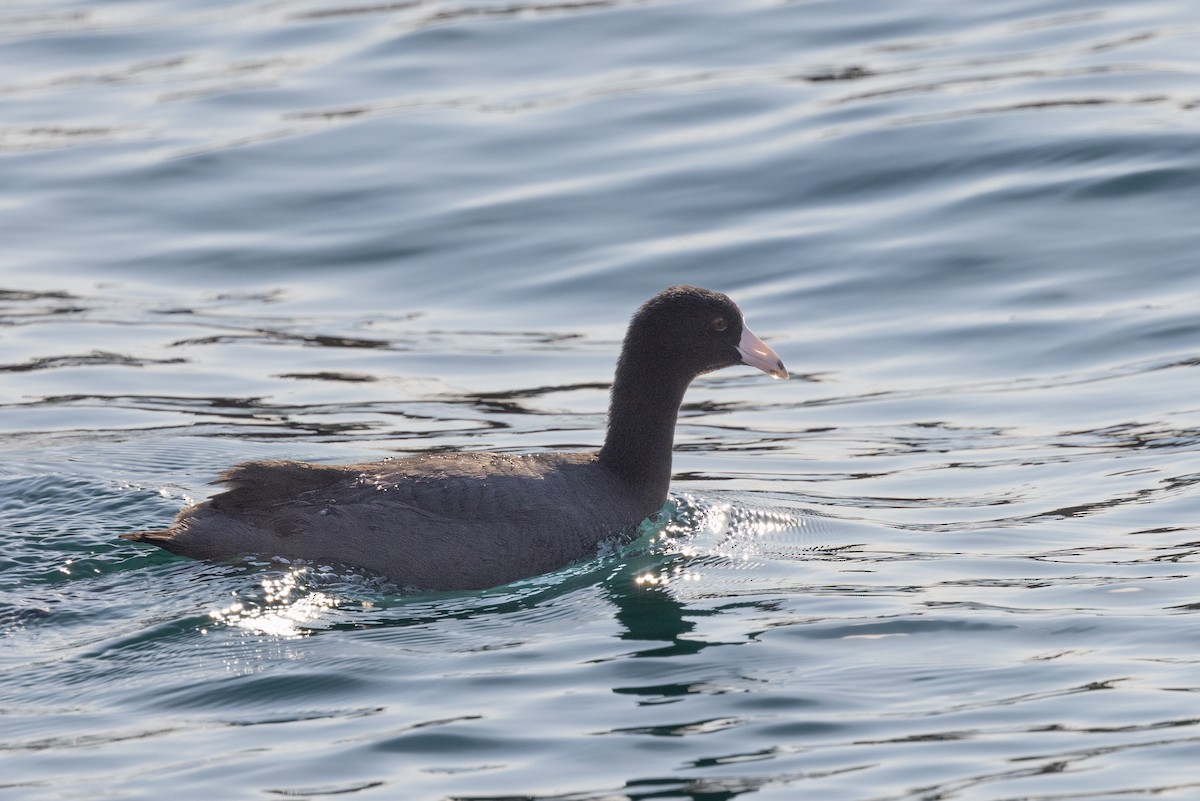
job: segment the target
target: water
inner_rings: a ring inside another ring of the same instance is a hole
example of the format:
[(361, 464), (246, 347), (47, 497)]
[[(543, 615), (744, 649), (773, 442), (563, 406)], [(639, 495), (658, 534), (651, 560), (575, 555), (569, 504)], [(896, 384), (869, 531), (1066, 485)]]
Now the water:
[[(10, 2), (0, 13), (0, 781), (4, 799), (140, 798), (689, 799), (1088, 799), (1200, 797), (1200, 708), (1196, 369), (1199, 364), (1200, 15), (1190, 3), (558, 2)], [(552, 574), (478, 593), (402, 594), (375, 577), (316, 566), (201, 564), (117, 539), (125, 531), (164, 524), (229, 464), (259, 457), (345, 462), (432, 449), (521, 450), (594, 447), (602, 439), (607, 386), (627, 315), (649, 294), (678, 281), (729, 291), (794, 373), (787, 383), (735, 368), (697, 381), (679, 422), (672, 510), (638, 542)]]

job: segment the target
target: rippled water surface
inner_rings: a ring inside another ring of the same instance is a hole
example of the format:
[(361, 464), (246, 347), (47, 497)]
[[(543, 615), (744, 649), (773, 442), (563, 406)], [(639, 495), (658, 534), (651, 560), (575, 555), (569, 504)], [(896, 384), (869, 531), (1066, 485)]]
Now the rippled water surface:
[[(0, 797), (15, 798), (634, 800), (1200, 798), (1200, 491), (1200, 222), (1200, 13), (1193, 2), (865, 2), (352, 0), (46, 2), (0, 6)], [(787, 383), (735, 368), (696, 381), (679, 421), (672, 502), (637, 542), (547, 575), (475, 593), (405, 594), (374, 576), (321, 565), (201, 564), (118, 539), (119, 533), (163, 525), (227, 466), (253, 457), (352, 462), (432, 449), (519, 451), (590, 448), (602, 441), (608, 384), (627, 316), (654, 291), (683, 281), (729, 292), (794, 373)]]

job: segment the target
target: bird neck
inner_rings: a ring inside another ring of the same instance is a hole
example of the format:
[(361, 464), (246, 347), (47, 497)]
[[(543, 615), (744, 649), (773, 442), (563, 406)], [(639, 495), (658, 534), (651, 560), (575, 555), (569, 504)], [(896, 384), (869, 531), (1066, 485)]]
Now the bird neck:
[(598, 459), (641, 494), (645, 495), (648, 505), (657, 507), (665, 502), (670, 482), (673, 441), (677, 415), (689, 382), (689, 378), (672, 378), (670, 371), (660, 371), (645, 360), (634, 362), (622, 359), (618, 366), (611, 393), (608, 428), (605, 441)]

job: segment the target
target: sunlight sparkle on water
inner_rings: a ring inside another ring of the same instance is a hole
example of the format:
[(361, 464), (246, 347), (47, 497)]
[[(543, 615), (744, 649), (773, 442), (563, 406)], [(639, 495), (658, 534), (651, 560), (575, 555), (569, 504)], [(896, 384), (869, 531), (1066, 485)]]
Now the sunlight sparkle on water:
[(684, 556), (686, 561), (643, 573), (636, 578), (638, 586), (658, 586), (681, 580), (696, 581), (702, 578), (695, 568), (700, 563), (748, 563), (761, 556), (764, 538), (784, 530), (805, 526), (805, 519), (784, 514), (776, 510), (760, 510), (740, 504), (704, 502), (687, 495), (681, 495), (674, 499), (675, 507), (673, 517), (651, 541), (654, 547), (664, 553)]
[(256, 598), (238, 599), (223, 609), (210, 612), (214, 622), (223, 623), (259, 634), (287, 637), (301, 636), (305, 633), (304, 626), (317, 620), (325, 611), (336, 607), (337, 601), (328, 594), (305, 587), (298, 578), (307, 571), (297, 568), (281, 576), (264, 578)]

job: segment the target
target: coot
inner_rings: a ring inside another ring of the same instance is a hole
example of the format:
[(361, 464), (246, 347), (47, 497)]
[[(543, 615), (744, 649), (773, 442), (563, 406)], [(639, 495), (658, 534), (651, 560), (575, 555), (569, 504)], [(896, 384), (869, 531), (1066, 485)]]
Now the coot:
[(149, 543), (191, 558), (225, 560), (247, 555), (275, 556), (364, 568), (379, 572), (401, 585), (434, 590), (480, 589), (551, 571), (594, 552), (601, 540), (628, 532), (662, 507), (668, 495), (675, 420), (687, 386), (699, 374), (742, 363), (784, 379), (788, 375), (780, 358), (747, 328), (740, 309), (724, 294), (690, 286), (672, 286), (650, 299), (632, 316), (612, 384), (607, 436), (597, 453), (430, 453), (373, 463), (334, 466), (286, 461), (256, 461), (235, 466), (219, 477), (226, 491), (181, 511), (168, 529), (124, 534), (125, 539)]

